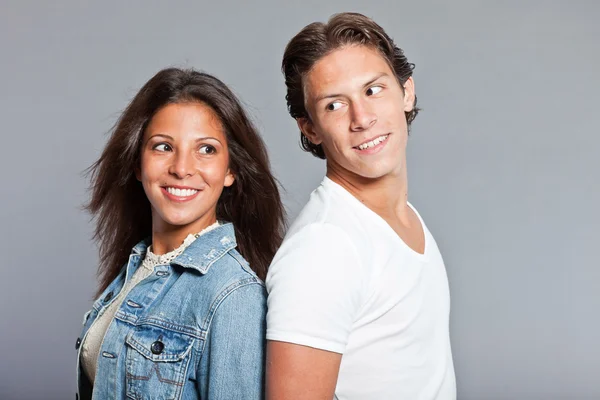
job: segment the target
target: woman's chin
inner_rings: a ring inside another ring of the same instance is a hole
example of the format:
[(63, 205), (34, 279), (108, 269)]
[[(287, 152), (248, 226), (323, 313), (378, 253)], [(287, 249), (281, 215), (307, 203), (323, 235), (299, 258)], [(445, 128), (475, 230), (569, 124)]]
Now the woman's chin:
[(169, 228), (174, 229), (184, 229), (190, 227), (190, 228), (200, 219), (196, 219), (188, 217), (171, 217), (169, 218), (163, 218), (162, 225)]

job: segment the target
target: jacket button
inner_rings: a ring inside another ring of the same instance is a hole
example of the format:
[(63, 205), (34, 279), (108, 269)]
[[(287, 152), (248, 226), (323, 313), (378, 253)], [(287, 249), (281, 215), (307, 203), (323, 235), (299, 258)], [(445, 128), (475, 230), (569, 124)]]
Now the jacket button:
[(81, 344), (81, 339), (79, 338), (77, 338), (76, 342), (75, 349), (78, 350)]
[(151, 351), (153, 354), (158, 355), (162, 353), (164, 348), (164, 344), (160, 341), (155, 341), (151, 346)]
[(104, 301), (105, 303), (110, 301), (111, 300), (113, 296), (113, 292), (112, 291), (110, 292), (105, 296)]

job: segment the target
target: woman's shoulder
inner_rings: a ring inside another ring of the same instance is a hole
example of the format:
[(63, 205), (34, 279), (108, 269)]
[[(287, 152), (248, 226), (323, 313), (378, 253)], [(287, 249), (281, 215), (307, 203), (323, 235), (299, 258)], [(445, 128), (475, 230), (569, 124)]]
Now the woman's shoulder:
[(206, 296), (216, 298), (222, 296), (236, 288), (248, 285), (254, 285), (264, 288), (264, 283), (255, 273), (250, 267), (248, 263), (238, 251), (234, 248), (230, 249), (208, 263), (201, 263), (190, 261), (189, 264), (184, 266), (179, 280), (192, 291), (201, 292)]
[(208, 331), (213, 322), (215, 316), (228, 314), (243, 319), (245, 314), (257, 312), (261, 314), (266, 313), (266, 299), (267, 295), (264, 283), (250, 268), (245, 260), (234, 248), (212, 261), (202, 272), (196, 268), (177, 268), (180, 274), (169, 290), (170, 303), (177, 303), (179, 309), (178, 314), (186, 320), (185, 324), (191, 324), (201, 331)]
[(219, 282), (215, 289), (218, 298), (224, 298), (231, 295), (233, 292), (237, 292), (235, 297), (241, 297), (250, 300), (254, 299), (256, 300), (266, 298), (267, 295), (264, 283), (250, 267), (248, 263), (237, 250), (232, 249), (219, 260), (213, 267), (212, 273)]
[(206, 275), (213, 275), (213, 279), (219, 282), (219, 287), (223, 290), (228, 290), (237, 286), (252, 285), (256, 285), (264, 287), (264, 283), (251, 268), (249, 264), (241, 254), (235, 249), (231, 249), (226, 253), (211, 266), (209, 271)]
[(207, 274), (199, 279), (204, 279), (203, 289), (211, 299), (209, 308), (205, 315), (205, 330), (217, 320), (234, 318), (242, 321), (251, 316), (254, 317), (259, 315), (266, 316), (266, 304), (267, 294), (264, 282), (251, 270), (247, 262), (236, 250), (232, 249), (225, 254), (213, 264)]
[(237, 250), (237, 243), (232, 223), (225, 223), (205, 233), (189, 245), (180, 256), (174, 259), (173, 263), (182, 266), (184, 270), (190, 272), (204, 284), (213, 287), (217, 290), (223, 287), (227, 287), (238, 282), (254, 283), (261, 285), (262, 283), (244, 258)]

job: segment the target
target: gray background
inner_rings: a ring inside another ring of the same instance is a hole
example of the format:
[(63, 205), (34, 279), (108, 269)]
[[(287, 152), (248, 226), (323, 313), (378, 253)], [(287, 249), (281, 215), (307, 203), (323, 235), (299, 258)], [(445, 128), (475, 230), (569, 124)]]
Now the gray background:
[(80, 173), (98, 157), (112, 123), (140, 86), (163, 66), (197, 67), (220, 77), (242, 97), (263, 132), (277, 176), (286, 189), (284, 200), (293, 218), (325, 172), (323, 163), (299, 150), (297, 129), (286, 111), (279, 64), (285, 44), (303, 25), (341, 11), (361, 11), (377, 20), (416, 63), (415, 80), (422, 112), (415, 122), (409, 148), (410, 199), (418, 207), (438, 241), (447, 264), (452, 296), (451, 332), (460, 399), (600, 399), (600, 262), (597, 256), (600, 219), (599, 105), (600, 4), (593, 1), (455, 2), (450, 3), (302, 1), (290, 6), (258, 0), (244, 5), (223, 1), (168, 4), (164, 2), (46, 2), (2, 1), (0, 16), (0, 106), (2, 199), (0, 210), (2, 269), (0, 284), (0, 399), (62, 399), (75, 397), (75, 342), (95, 288), (97, 249), (90, 239), (92, 227), (80, 206), (87, 198), (85, 180)]

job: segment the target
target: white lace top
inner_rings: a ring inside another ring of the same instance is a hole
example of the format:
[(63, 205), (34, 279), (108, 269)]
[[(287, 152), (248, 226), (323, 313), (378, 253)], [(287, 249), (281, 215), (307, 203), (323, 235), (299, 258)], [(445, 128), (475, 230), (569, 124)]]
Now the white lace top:
[(140, 282), (152, 274), (154, 270), (155, 266), (168, 264), (179, 255), (193, 242), (201, 235), (219, 226), (218, 221), (196, 234), (189, 234), (180, 246), (172, 251), (162, 255), (157, 255), (152, 252), (152, 246), (148, 247), (146, 255), (141, 265), (135, 272), (110, 305), (99, 315), (90, 328), (87, 333), (82, 344), (81, 355), (81, 360), (83, 369), (91, 383), (94, 384), (95, 378), (97, 361), (105, 334), (112, 321), (117, 311), (130, 291)]

